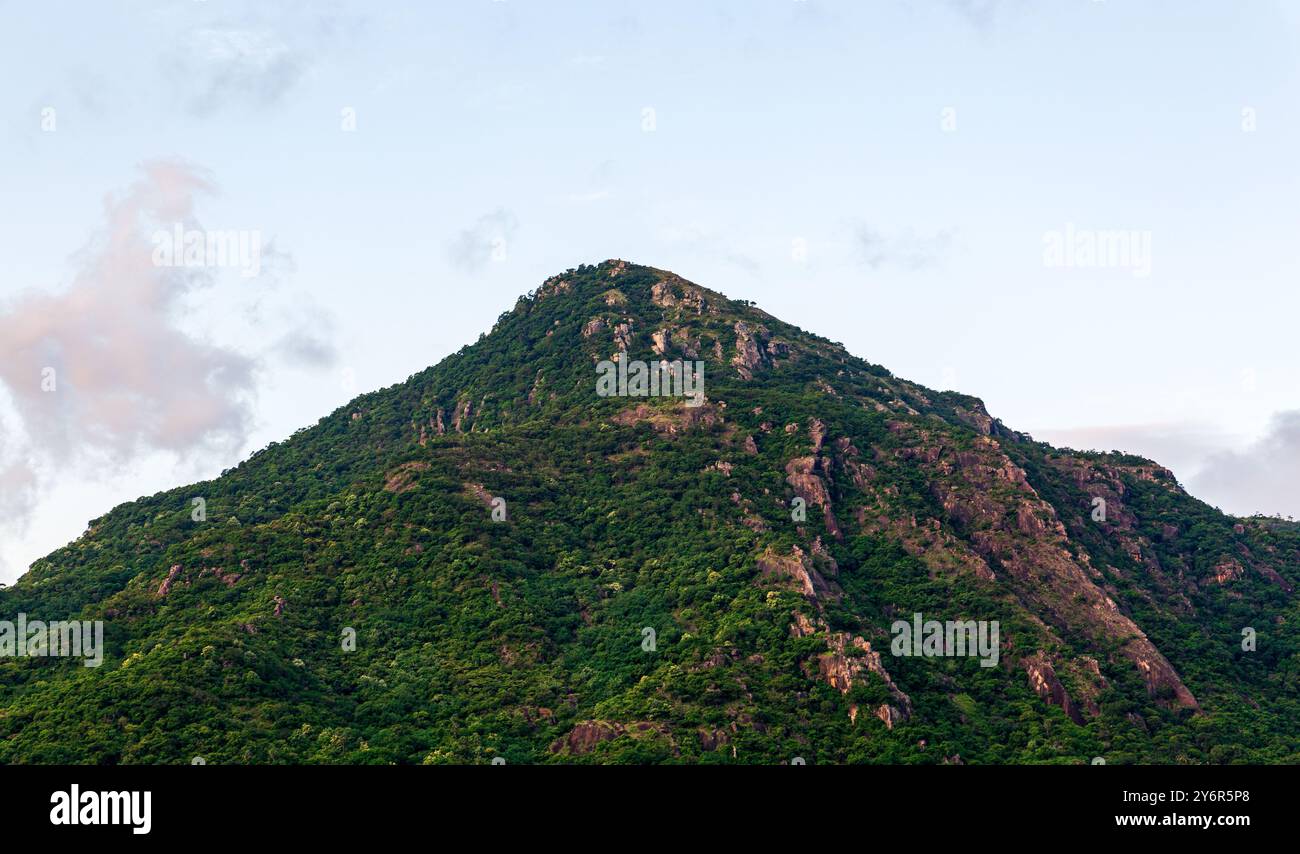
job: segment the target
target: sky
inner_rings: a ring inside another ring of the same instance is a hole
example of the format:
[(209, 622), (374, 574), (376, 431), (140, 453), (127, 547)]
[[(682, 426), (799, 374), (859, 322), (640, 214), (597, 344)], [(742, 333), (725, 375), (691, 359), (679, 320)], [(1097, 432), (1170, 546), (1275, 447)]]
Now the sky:
[[(1009, 426), (1062, 446), (1138, 452), (1170, 467), (1192, 494), (1231, 513), (1300, 514), (1300, 364), (1296, 339), (1300, 172), (1300, 2), (1159, 0), (864, 0), (311, 2), (0, 0), (0, 555), (0, 582), (9, 582), (117, 504), (216, 474), (366, 391), (396, 383), (473, 341), (524, 293), (567, 268), (616, 257), (667, 269), (834, 341), (912, 381), (976, 395)], [(194, 266), (162, 250), (180, 236), (235, 235), (246, 249)]]

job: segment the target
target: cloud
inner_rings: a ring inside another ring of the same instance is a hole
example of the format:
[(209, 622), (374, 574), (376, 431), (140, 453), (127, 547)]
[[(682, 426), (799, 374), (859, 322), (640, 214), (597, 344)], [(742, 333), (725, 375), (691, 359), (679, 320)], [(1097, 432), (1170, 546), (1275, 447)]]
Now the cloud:
[[(37, 477), (35, 467), (30, 459), (19, 458), (0, 463), (0, 517), (7, 523), (21, 531), (24, 527), (36, 500)], [(0, 564), (0, 573), (5, 568)]]
[(1240, 515), (1263, 514), (1300, 516), (1300, 491), (1295, 487), (1300, 480), (1300, 409), (1276, 414), (1265, 436), (1242, 450), (1221, 452), (1211, 455), (1202, 470), (1191, 482), (1192, 489), (1197, 495), (1229, 512)]
[(660, 238), (665, 244), (683, 248), (697, 256), (727, 263), (737, 267), (751, 275), (758, 276), (761, 272), (761, 266), (757, 260), (744, 252), (734, 249), (727, 239), (713, 232), (694, 225), (682, 226), (673, 225), (661, 228), (658, 233)]
[(308, 327), (304, 326), (289, 331), (280, 337), (271, 348), (271, 353), (275, 354), (285, 363), (299, 367), (318, 369), (333, 367), (338, 362), (338, 353), (333, 342), (328, 336)]
[(204, 117), (231, 103), (249, 103), (261, 107), (273, 106), (283, 98), (303, 76), (307, 66), (306, 57), (268, 30), (211, 27), (194, 30), (180, 49), (169, 57), (170, 74), (183, 83), (191, 93), (187, 99), (190, 112)]
[[(204, 171), (182, 162), (160, 161), (143, 164), (138, 181), (103, 202), (104, 224), (75, 257), (75, 269), (62, 290), (28, 292), (0, 306), (0, 558), (18, 564), (16, 551), (49, 546), (56, 502), (68, 503), (68, 493), (104, 481), (118, 498), (137, 494), (126, 480), (151, 467), (226, 465), (246, 446), (253, 423), (257, 383), (264, 370), (276, 364), (315, 370), (335, 361), (332, 318), (301, 295), (277, 290), (282, 299), (269, 298), (266, 283), (292, 267), (292, 257), (267, 249), (273, 270), (263, 270), (254, 289), (232, 263), (229, 270), (156, 264), (157, 238), (179, 227), (185, 234), (214, 235), (231, 232), (204, 232), (196, 217), (196, 202), (215, 188)], [(257, 351), (247, 352), (208, 340), (224, 323)], [(239, 310), (251, 302), (260, 309), (252, 318)], [(28, 529), (41, 531), (35, 540), (23, 540)], [(0, 578), (18, 574), (0, 566)], [(219, 282), (230, 286), (203, 294)], [(201, 319), (205, 333), (192, 329)]]
[(1034, 437), (1058, 446), (1084, 450), (1119, 451), (1144, 456), (1170, 469), (1193, 495), (1232, 514), (1300, 515), (1300, 494), (1294, 487), (1300, 476), (1300, 410), (1276, 414), (1265, 437), (1252, 443), (1203, 423), (1158, 423), (1033, 430)]
[(497, 210), (479, 217), (472, 226), (462, 231), (447, 246), (448, 257), (452, 264), (466, 272), (479, 273), (492, 259), (504, 259), (509, 245), (518, 227), (515, 215), (502, 207)]
[(999, 0), (946, 0), (945, 5), (979, 30), (985, 30), (992, 26), (1000, 7), (1004, 4)]
[(928, 238), (916, 236), (909, 231), (896, 236), (890, 237), (867, 225), (858, 225), (854, 231), (854, 243), (860, 260), (873, 270), (879, 270), (888, 267), (898, 267), (910, 271), (914, 271), (936, 266), (947, 256), (953, 241), (953, 233), (949, 230), (944, 230)]
[(185, 11), (168, 17), (175, 25), (163, 41), (169, 46), (160, 59), (164, 78), (171, 84), (177, 101), (193, 116), (206, 117), (227, 109), (251, 108), (259, 111), (281, 105), (328, 60), (336, 60), (345, 55), (355, 55), (370, 24), (369, 11), (358, 11), (354, 4), (322, 0), (304, 4), (270, 4), (241, 0), (228, 0), (222, 3), (190, 3)]
[(1117, 451), (1146, 457), (1168, 468), (1181, 478), (1201, 468), (1208, 457), (1231, 445), (1235, 438), (1207, 424), (1153, 422), (1147, 423), (1091, 426), (1029, 431), (1037, 439), (1061, 447), (1106, 452)]
[(30, 292), (0, 309), (0, 375), (27, 446), (8, 450), (8, 466), (0, 475), (6, 486), (18, 486), (29, 500), (35, 487), (33, 463), (13, 462), (22, 456), (60, 471), (86, 462), (120, 464), (157, 449), (184, 454), (233, 450), (244, 443), (250, 426), (255, 361), (234, 350), (214, 345), (181, 328), (185, 300), (213, 280), (203, 269), (154, 265), (152, 233), (177, 222), (194, 229), (194, 199), (213, 188), (201, 171), (182, 163), (158, 161), (144, 164), (142, 177), (123, 194), (105, 200), (105, 228), (78, 257), (80, 265), (67, 289), (57, 293)]
[(585, 190), (581, 191), (570, 192), (563, 197), (566, 202), (574, 204), (590, 204), (609, 200), (615, 196), (612, 186), (615, 181), (615, 161), (607, 159), (602, 161), (591, 171)]

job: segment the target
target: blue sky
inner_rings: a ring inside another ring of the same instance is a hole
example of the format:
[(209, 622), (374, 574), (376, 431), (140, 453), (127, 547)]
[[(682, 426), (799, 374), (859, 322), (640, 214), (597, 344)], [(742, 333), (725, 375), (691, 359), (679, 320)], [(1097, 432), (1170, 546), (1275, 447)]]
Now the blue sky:
[[(1300, 4), (1267, 2), (940, 2), (575, 2), (500, 0), (415, 3), (76, 2), (0, 3), (0, 254), (0, 581), (8, 581), (116, 503), (215, 473), (369, 389), (396, 383), (478, 337), (519, 296), (562, 269), (615, 256), (668, 269), (827, 337), (913, 381), (976, 394), (1009, 425), (1062, 445), (1138, 451), (1172, 467), (1193, 493), (1231, 512), (1300, 514), (1300, 369), (1295, 341), (1300, 130)], [(176, 212), (201, 229), (256, 231), (264, 244), (261, 274), (140, 270), (122, 259)], [(1068, 233), (1137, 235), (1149, 242), (1149, 268), (1045, 264), (1045, 240)], [(41, 361), (59, 360), (68, 380), (53, 394), (35, 392)]]

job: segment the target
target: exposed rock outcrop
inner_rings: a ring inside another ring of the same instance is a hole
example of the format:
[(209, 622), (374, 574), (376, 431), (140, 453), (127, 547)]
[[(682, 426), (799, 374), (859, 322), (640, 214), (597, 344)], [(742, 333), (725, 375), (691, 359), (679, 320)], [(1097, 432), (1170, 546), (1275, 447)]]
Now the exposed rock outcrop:
[(788, 462), (785, 470), (787, 474), (786, 481), (798, 496), (810, 505), (816, 505), (822, 509), (826, 528), (836, 539), (842, 539), (842, 533), (834, 514), (830, 496), (825, 483), (818, 473), (822, 468), (821, 458), (814, 456), (794, 458)]
[[(894, 702), (881, 704), (873, 713), (891, 730), (896, 723), (908, 720), (913, 711), (911, 698), (896, 685), (884, 665), (881, 657), (864, 638), (843, 632), (830, 632), (820, 618), (815, 622), (796, 610), (790, 630), (792, 637), (809, 637), (823, 630), (828, 650), (815, 658), (815, 674), (841, 693), (846, 694), (868, 673), (880, 679)], [(856, 722), (858, 707), (852, 706), (849, 712), (851, 719)]]
[(385, 477), (384, 490), (395, 493), (403, 493), (415, 488), (415, 476), (417, 472), (427, 471), (430, 467), (430, 463), (423, 461), (410, 461), (401, 465), (387, 473)]
[(1043, 700), (1062, 709), (1075, 723), (1082, 724), (1084, 721), (1082, 713), (1071, 698), (1058, 678), (1048, 656), (1041, 651), (1022, 660), (1022, 664), (1028, 676), (1031, 689)]
[(767, 341), (766, 330), (761, 327), (754, 327), (743, 321), (737, 321), (734, 327), (736, 335), (735, 347), (736, 351), (731, 363), (736, 367), (739, 374), (746, 379), (752, 379), (754, 371), (770, 363), (770, 358), (765, 349)]
[(155, 595), (160, 598), (167, 595), (182, 569), (182, 565), (178, 564), (170, 567), (168, 574), (159, 587)]
[(791, 555), (780, 555), (770, 545), (756, 560), (760, 580), (766, 581), (786, 579), (793, 582), (795, 589), (812, 599), (817, 600), (838, 595), (838, 589), (834, 587), (817, 571), (808, 555), (797, 546), (793, 546)]
[(600, 720), (589, 720), (577, 723), (567, 735), (555, 740), (549, 747), (551, 753), (567, 752), (572, 755), (581, 755), (589, 753), (600, 743), (626, 735), (633, 737), (662, 737), (671, 742), (671, 731), (667, 726), (661, 723), (649, 721), (636, 721), (626, 724)]
[(615, 414), (611, 420), (616, 424), (628, 426), (641, 422), (649, 422), (656, 431), (670, 434), (674, 434), (696, 429), (708, 429), (722, 422), (722, 418), (717, 407), (708, 403), (698, 406), (692, 406), (683, 401), (668, 405), (654, 405), (642, 403), (624, 409)]

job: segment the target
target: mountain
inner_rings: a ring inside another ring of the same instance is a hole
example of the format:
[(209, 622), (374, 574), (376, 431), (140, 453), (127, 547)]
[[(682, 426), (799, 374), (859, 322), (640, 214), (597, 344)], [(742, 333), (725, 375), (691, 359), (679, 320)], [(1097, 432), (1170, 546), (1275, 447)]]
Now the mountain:
[[(914, 385), (824, 339), (662, 270), (611, 260), (552, 277), (501, 316), (490, 334), (401, 384), (365, 395), (212, 480), (133, 501), (91, 522), (83, 537), (43, 559), (0, 597), (0, 617), (103, 620), (106, 652), (99, 668), (62, 658), (0, 658), (0, 762), (100, 763), (477, 763), (503, 757), (508, 763), (847, 763), (1300, 762), (1296, 586), (1300, 581), (1300, 527), (1277, 519), (1234, 519), (1186, 494), (1169, 470), (1131, 454), (1061, 451), (1001, 425), (975, 397)], [(621, 396), (616, 358), (633, 384), (643, 363), (672, 362), (657, 396)], [(673, 395), (698, 362), (702, 396)]]

